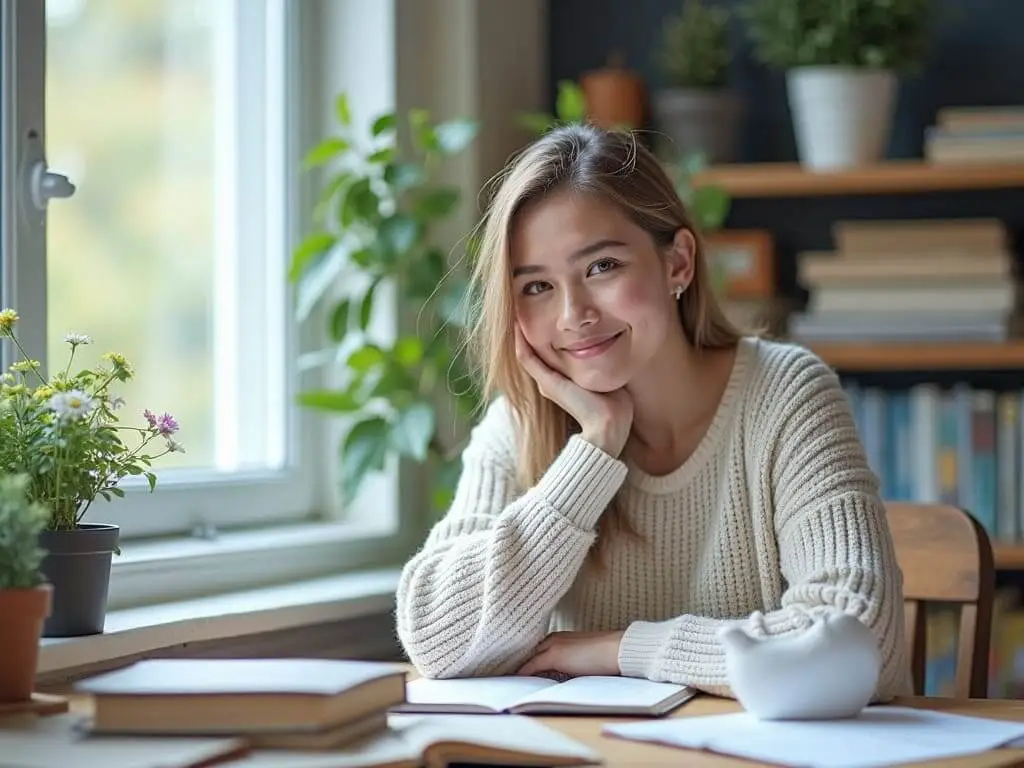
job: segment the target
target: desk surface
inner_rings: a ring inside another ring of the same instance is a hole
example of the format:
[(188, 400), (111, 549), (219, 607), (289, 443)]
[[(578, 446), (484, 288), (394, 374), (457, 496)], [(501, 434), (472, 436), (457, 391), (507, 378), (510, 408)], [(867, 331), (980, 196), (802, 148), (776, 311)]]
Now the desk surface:
[[(602, 725), (612, 722), (631, 722), (637, 718), (539, 717), (540, 721), (590, 746), (603, 755), (606, 768), (642, 767), (651, 768), (685, 765), (692, 768), (752, 768), (753, 762), (704, 752), (685, 750), (607, 737), (601, 734)], [(896, 700), (895, 704), (1009, 721), (1024, 721), (1024, 701), (1008, 700), (955, 700), (946, 698), (909, 697)], [(1024, 749), (1001, 749), (974, 756), (915, 764), (915, 768), (935, 767), (950, 768), (993, 768), (1005, 766), (1024, 766)], [(733, 712), (741, 710), (735, 701), (701, 695), (684, 704), (670, 717), (683, 717)], [(73, 710), (85, 714), (91, 713), (91, 697), (81, 694), (67, 694)]]

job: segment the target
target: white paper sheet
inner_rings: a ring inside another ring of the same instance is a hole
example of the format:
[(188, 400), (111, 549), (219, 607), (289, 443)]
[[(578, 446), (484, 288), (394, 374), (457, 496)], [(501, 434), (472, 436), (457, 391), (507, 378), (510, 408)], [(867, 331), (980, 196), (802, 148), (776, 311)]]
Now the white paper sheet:
[(1024, 723), (1014, 723), (896, 706), (873, 706), (865, 709), (857, 718), (828, 721), (761, 721), (746, 713), (678, 718), (605, 726), (604, 733), (621, 738), (710, 751), (797, 768), (871, 768), (909, 762), (975, 754), (1006, 745), (1024, 737)]

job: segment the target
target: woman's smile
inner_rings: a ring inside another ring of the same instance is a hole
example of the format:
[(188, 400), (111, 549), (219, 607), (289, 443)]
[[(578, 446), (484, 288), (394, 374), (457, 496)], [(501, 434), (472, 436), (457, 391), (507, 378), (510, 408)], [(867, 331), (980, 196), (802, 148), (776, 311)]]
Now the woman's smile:
[(615, 343), (622, 335), (625, 331), (621, 331), (613, 334), (597, 337), (587, 340), (581, 341), (564, 348), (565, 352), (574, 358), (579, 359), (586, 359), (596, 357), (603, 354), (612, 347)]

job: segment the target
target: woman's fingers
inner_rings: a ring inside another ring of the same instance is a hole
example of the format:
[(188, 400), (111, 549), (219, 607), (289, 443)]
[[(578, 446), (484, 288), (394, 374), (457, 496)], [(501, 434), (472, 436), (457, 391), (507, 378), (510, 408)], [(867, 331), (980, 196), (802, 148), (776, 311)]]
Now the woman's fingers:
[(550, 652), (546, 651), (534, 655), (517, 670), (517, 675), (526, 676), (535, 674), (538, 672), (547, 671), (553, 668), (548, 657)]

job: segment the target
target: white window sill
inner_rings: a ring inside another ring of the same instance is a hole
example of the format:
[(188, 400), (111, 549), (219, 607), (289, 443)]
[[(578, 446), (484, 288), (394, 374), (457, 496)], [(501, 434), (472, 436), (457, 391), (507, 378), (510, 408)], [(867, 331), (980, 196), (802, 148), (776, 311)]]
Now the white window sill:
[(156, 651), (176, 645), (228, 638), (355, 618), (392, 611), (400, 570), (382, 569), (320, 578), (283, 585), (108, 612), (104, 634), (70, 638), (44, 638), (41, 642), (37, 673), (46, 674)]
[(122, 546), (122, 553), (113, 559), (107, 610), (114, 612), (155, 604), (164, 605), (211, 595), (218, 595), (335, 576), (341, 572), (352, 572), (392, 566), (405, 561), (409, 543), (389, 526), (342, 522), (310, 522), (273, 526), (250, 531), (228, 531), (210, 538), (174, 537), (159, 541), (127, 541)]

